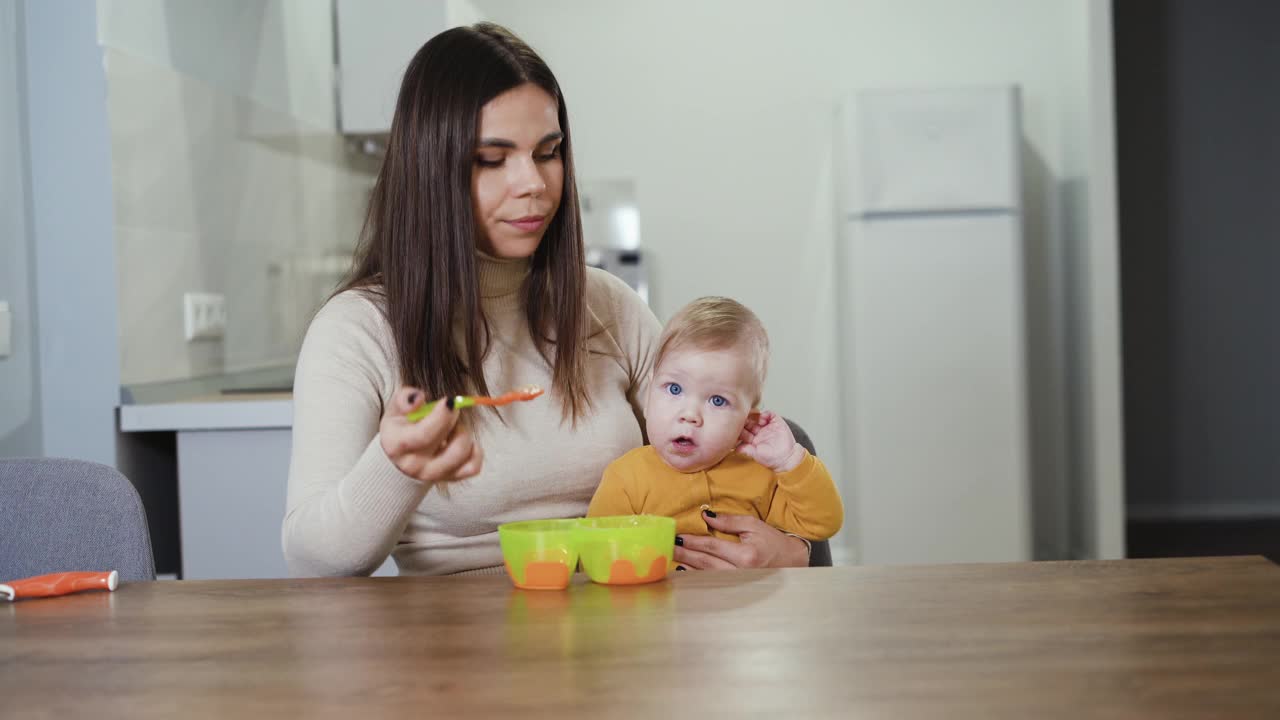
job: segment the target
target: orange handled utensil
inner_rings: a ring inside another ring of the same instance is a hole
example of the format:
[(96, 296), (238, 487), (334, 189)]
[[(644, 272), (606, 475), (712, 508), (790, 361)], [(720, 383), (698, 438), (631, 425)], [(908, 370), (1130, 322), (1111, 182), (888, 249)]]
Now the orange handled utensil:
[(28, 598), (48, 597), (59, 596), (83, 591), (101, 589), (113, 592), (118, 586), (118, 572), (113, 570), (108, 572), (63, 572), (32, 577), (0, 584), (0, 599), (11, 601)]
[[(460, 395), (454, 397), (454, 408), (460, 409), (476, 405), (489, 406), (501, 406), (534, 399), (545, 393), (541, 387), (534, 385), (529, 385), (495, 397), (479, 396), (466, 396)], [(406, 418), (412, 422), (417, 422), (427, 415), (439, 401), (432, 401), (407, 414)]]

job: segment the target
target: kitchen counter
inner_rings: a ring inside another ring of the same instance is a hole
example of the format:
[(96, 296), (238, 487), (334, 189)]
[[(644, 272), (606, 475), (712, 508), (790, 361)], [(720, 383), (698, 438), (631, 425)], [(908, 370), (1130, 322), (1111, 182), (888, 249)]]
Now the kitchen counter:
[(287, 577), (288, 573), (280, 547), (280, 523), (284, 515), (293, 418), (292, 386), (294, 367), (290, 364), (211, 376), (122, 386), (118, 416), (117, 456), (120, 469), (135, 483), (147, 509), (158, 565), (186, 579)]
[(272, 393), (250, 394), (198, 395), (186, 400), (164, 402), (125, 404), (120, 407), (120, 431), (127, 432), (212, 430), (238, 430), (280, 428), (288, 429), (292, 427), (293, 410), (292, 393)]
[(285, 514), (286, 488), (290, 460), (293, 408), (291, 392), (246, 392), (240, 389), (214, 388), (185, 393), (143, 395), (144, 401), (120, 404), (118, 452), (123, 468), (134, 483), (148, 488), (153, 508), (165, 528), (160, 545), (178, 545), (175, 571), (184, 579), (288, 577), (288, 572), (280, 546), (281, 521)]
[[(281, 550), (281, 523), (286, 511), (286, 492), (292, 443), (294, 366), (284, 365), (234, 373), (166, 382), (122, 386), (117, 447), (122, 468), (143, 494), (153, 532), (153, 545), (162, 549), (159, 554), (183, 579), (280, 578), (290, 575)], [(374, 575), (396, 575), (394, 561), (387, 559)]]
[(235, 373), (174, 381), (129, 385), (121, 388), (120, 431), (127, 432), (276, 429), (287, 429), (292, 427), (292, 397), (293, 365), (282, 365)]

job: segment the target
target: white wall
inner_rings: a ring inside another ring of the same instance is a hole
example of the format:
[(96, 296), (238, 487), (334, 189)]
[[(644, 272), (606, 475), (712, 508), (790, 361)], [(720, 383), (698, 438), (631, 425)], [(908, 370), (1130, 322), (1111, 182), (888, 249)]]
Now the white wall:
[[(335, 127), (332, 15), (329, 3), (304, 0), (263, 0), (211, 3), (192, 0), (99, 0), (99, 33), (106, 48), (120, 279), (121, 383), (130, 384), (174, 380), (292, 362), (310, 316), (346, 266), (340, 259), (354, 247), (376, 165), (348, 152)], [(187, 291), (223, 293), (227, 302), (227, 332), (222, 341), (187, 343), (183, 338), (181, 297)], [(311, 275), (301, 268), (327, 265), (329, 272)]]
[[(1071, 368), (1090, 345), (1067, 346), (1071, 297), (1089, 297), (1071, 284), (1092, 282), (1087, 275), (1071, 275), (1072, 250), (1090, 243), (1089, 205), (1080, 200), (1092, 163), (1091, 67), (1088, 58), (1091, 5), (1074, 0), (833, 0), (796, 3), (723, 0), (624, 2), (478, 0), (484, 16), (509, 26), (544, 54), (564, 88), (572, 120), (579, 177), (636, 179), (644, 244), (653, 262), (654, 309), (664, 319), (690, 298), (713, 293), (738, 297), (756, 310), (768, 326), (775, 351), (766, 402), (808, 428), (820, 450), (842, 445), (837, 411), (830, 399), (841, 378), (836, 361), (834, 260), (837, 237), (834, 153), (837, 100), (860, 88), (1016, 84), (1022, 90), (1032, 404), (1038, 514), (1049, 518), (1036, 526), (1040, 557), (1073, 553), (1062, 509), (1070, 493), (1072, 417), (1090, 411), (1071, 409)], [(838, 455), (827, 453), (838, 474)]]

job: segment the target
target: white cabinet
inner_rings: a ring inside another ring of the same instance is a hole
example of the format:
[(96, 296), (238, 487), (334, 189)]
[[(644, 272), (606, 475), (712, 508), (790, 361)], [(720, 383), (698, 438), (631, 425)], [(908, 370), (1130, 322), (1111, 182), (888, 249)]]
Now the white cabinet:
[(408, 63), (427, 40), (450, 27), (478, 22), (481, 17), (472, 4), (464, 0), (336, 0), (335, 11), (338, 72), (338, 97), (339, 127), (345, 135), (375, 135), (389, 132), (401, 81)]
[[(249, 429), (181, 430), (177, 434), (182, 579), (284, 578), (289, 576), (281, 547), (281, 529), (284, 516), (291, 445), (291, 428), (253, 428)], [(394, 560), (388, 558), (374, 575), (397, 575)]]
[(1017, 93), (1013, 88), (866, 91), (849, 100), (844, 108), (847, 187), (842, 192), (846, 220), (841, 243), (842, 354), (844, 383), (845, 467), (854, 490), (848, 520), (860, 561), (869, 564), (1015, 561), (1032, 559), (1031, 535), (1022, 223), (1018, 151), (1020, 139)]
[(850, 176), (845, 195), (846, 211), (856, 214), (938, 214), (1014, 208), (1019, 204), (1018, 140), (1019, 136), (1017, 93), (1010, 87), (902, 91), (885, 90), (860, 92), (845, 108), (846, 168)]
[(857, 490), (849, 520), (861, 563), (874, 564), (1019, 561), (1032, 559), (1025, 407), (1019, 217), (1006, 214), (985, 216), (927, 216), (911, 222), (865, 222), (849, 243), (843, 294), (850, 321), (846, 439), (850, 440), (845, 461)]
[[(178, 517), (152, 518), (153, 543), (160, 561), (161, 549), (177, 542), (180, 548), (179, 570), (183, 579), (244, 579), (289, 577), (281, 542), (292, 440), (292, 400), (286, 396), (235, 399), (229, 397), (123, 405), (120, 409), (117, 447), (120, 469), (138, 486), (149, 511), (165, 512), (176, 490)], [(395, 561), (388, 558), (374, 575), (397, 575)], [(159, 436), (176, 432), (176, 442)]]

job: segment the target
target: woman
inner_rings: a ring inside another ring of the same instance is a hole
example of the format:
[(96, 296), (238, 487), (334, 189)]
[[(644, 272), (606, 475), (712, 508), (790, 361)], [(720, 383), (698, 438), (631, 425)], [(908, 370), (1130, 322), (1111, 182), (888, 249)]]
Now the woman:
[[(393, 554), (402, 575), (502, 572), (496, 525), (522, 519), (582, 516), (607, 463), (643, 443), (640, 401), (660, 327), (652, 313), (624, 283), (601, 271), (586, 269), (566, 107), (554, 75), (532, 49), (502, 27), (484, 24), (447, 31), (430, 40), (411, 60), (402, 83), (385, 158), (376, 183), (352, 275), (312, 321), (300, 355), (295, 379), (293, 447), (282, 541), (292, 573), (304, 575), (368, 575)], [(715, 518), (744, 542), (677, 548), (677, 559), (694, 567), (803, 565), (806, 546), (751, 518)], [(404, 417), (428, 400), (463, 393), (490, 394), (530, 384), (546, 387), (546, 397), (496, 411), (468, 410), (464, 416), (442, 401), (418, 424)]]

